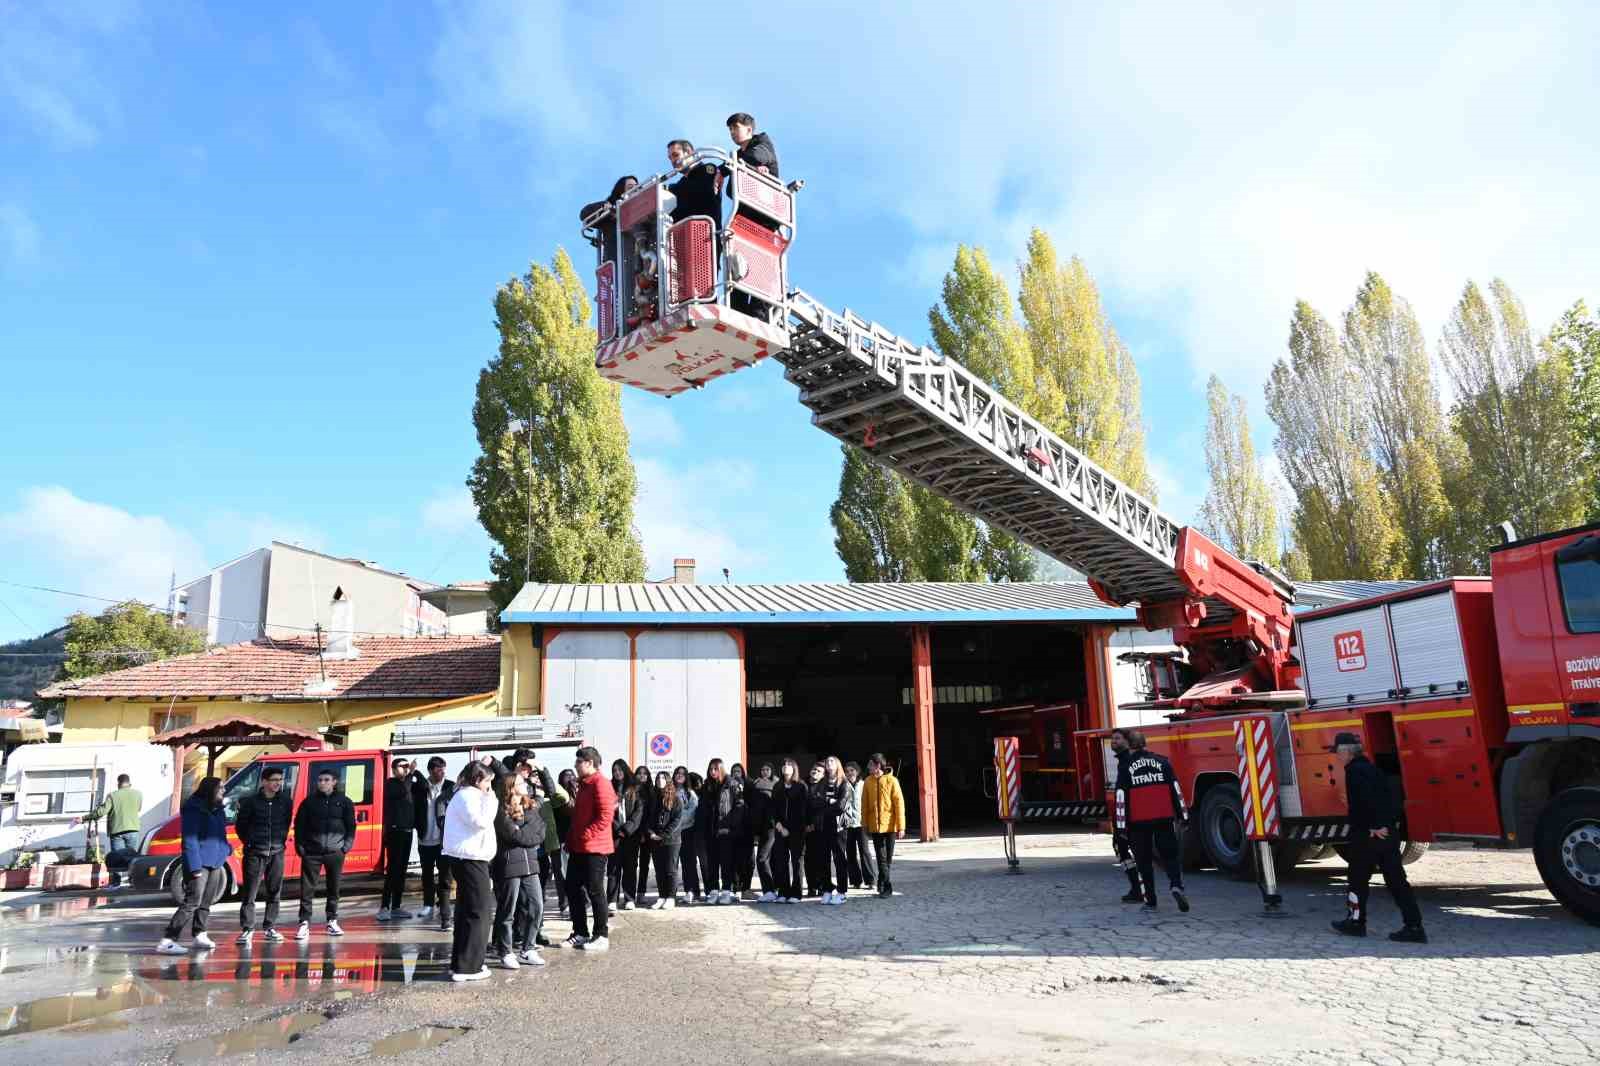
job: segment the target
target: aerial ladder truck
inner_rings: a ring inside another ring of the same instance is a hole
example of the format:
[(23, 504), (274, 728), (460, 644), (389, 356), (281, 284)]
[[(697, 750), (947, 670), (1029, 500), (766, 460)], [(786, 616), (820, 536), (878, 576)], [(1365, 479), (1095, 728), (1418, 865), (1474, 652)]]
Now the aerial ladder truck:
[[(1140, 625), (1169, 632), (1181, 653), (1144, 664), (1158, 680), (1148, 701), (1123, 706), (1164, 712), (1164, 723), (1142, 727), (1150, 746), (1170, 757), (1195, 814), (1184, 848), (1187, 860), (1260, 881), (1270, 909), (1276, 905), (1275, 868), (1340, 846), (1348, 837), (1343, 779), (1329, 747), (1336, 732), (1356, 732), (1401, 799), (1408, 860), (1436, 839), (1532, 849), (1543, 881), (1563, 906), (1600, 924), (1600, 524), (1517, 541), (1511, 530), (1491, 553), (1491, 576), (1424, 582), (1380, 596), (1296, 613), (1293, 584), (1265, 565), (1240, 560), (1193, 527), (1176, 522), (951, 358), (788, 285), (788, 249), (795, 235), (797, 182), (786, 186), (713, 149), (684, 164), (718, 167), (729, 193), (729, 218), (673, 218), (672, 174), (657, 176), (585, 220), (585, 234), (598, 249), (596, 369), (607, 378), (668, 398), (770, 359), (782, 367), (814, 425), (981, 520), (1081, 572), (1107, 604), (1135, 607)], [(1029, 819), (1104, 820), (1114, 773), (1107, 740), (1115, 709), (1104, 709), (1100, 727), (1074, 734), (1070, 799), (1032, 800), (1022, 797), (1013, 738), (996, 739), (997, 804), (1007, 830), (1007, 860), (1017, 869), (1014, 826)]]

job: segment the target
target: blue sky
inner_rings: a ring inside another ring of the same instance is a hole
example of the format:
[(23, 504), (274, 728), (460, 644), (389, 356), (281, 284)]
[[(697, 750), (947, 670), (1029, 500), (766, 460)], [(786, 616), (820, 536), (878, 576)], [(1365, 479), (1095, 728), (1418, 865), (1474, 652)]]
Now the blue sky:
[[(1250, 399), (1261, 450), (1273, 439), (1259, 400), (1266, 367), (1282, 353), (1294, 298), (1338, 314), (1371, 268), (1414, 303), (1432, 339), (1466, 277), (1505, 276), (1544, 324), (1577, 297), (1600, 298), (1600, 231), (1595, 204), (1600, 86), (1585, 45), (1595, 26), (1585, 5), (1348, 5), (1262, 15), (1260, 6), (1080, 5), (923, 5), (880, 12), (859, 4), (792, 5), (726, 19), (727, 7), (481, 3), (276, 6), (270, 21), (203, 4), (0, 4), (0, 361), (8, 422), (0, 474), (0, 580), (162, 600), (172, 571), (182, 580), (277, 537), (443, 581), (485, 578), (487, 547), (461, 485), (476, 450), (469, 418), (476, 373), (496, 347), (491, 301), (497, 284), (564, 245), (589, 268), (573, 215), (621, 173), (658, 169), (668, 136), (722, 145), (726, 113), (748, 109), (777, 140), (787, 176), (807, 178), (791, 271), (795, 284), (918, 338), (957, 242), (978, 243), (1009, 268), (1034, 224), (1086, 259), (1142, 371), (1151, 456), (1165, 510), (1187, 520), (1203, 495), (1203, 379), (1214, 371)], [(813, 429), (774, 365), (688, 397), (625, 399), (641, 486), (638, 522), (655, 577), (680, 553), (745, 581), (839, 579), (827, 516), (839, 473), (836, 445)], [(81, 603), (0, 584), (0, 640), (38, 632)]]

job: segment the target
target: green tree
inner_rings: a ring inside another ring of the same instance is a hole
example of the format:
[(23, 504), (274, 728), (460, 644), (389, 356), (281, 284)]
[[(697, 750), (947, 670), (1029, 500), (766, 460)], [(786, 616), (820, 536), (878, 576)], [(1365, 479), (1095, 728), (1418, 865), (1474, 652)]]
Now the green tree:
[(1572, 368), (1572, 414), (1588, 482), (1592, 487), (1586, 506), (1585, 521), (1600, 520), (1600, 318), (1592, 317), (1584, 301), (1579, 300), (1561, 316), (1549, 337), (1550, 346), (1563, 357)]
[(1032, 383), (1014, 401), (1084, 455), (1139, 492), (1154, 500), (1155, 488), (1146, 464), (1139, 375), (1131, 356), (1106, 315), (1097, 287), (1083, 262), (1075, 255), (1063, 266), (1048, 235), (1036, 228), (1031, 234), (1021, 272), (1020, 301), (1032, 363)]
[(916, 519), (907, 480), (872, 461), (864, 452), (849, 445), (841, 445), (843, 460), (838, 497), (829, 514), (835, 529), (835, 548), (844, 565), (847, 579), (852, 582), (896, 582), (910, 580)]
[(499, 288), (494, 303), (500, 340), (498, 353), (480, 373), (472, 416), (481, 452), (468, 479), (480, 521), (495, 543), (490, 560), (497, 600), (506, 603), (525, 581), (574, 583), (642, 581), (643, 551), (633, 526), (636, 484), (620, 402), (620, 386), (600, 378), (593, 369), (594, 339), (586, 290), (565, 252), (558, 250), (549, 269), (537, 263)]
[(1510, 519), (1520, 536), (1528, 536), (1560, 529), (1580, 522), (1594, 491), (1576, 427), (1573, 406), (1574, 370), (1560, 344), (1536, 342), (1520, 301), (1504, 280), (1494, 279), (1487, 294), (1469, 281), (1445, 326), (1440, 353), (1457, 395), (1454, 418), (1470, 459), (1470, 473), (1460, 491), (1481, 502), (1489, 524)]
[(1420, 327), (1408, 302), (1396, 295), (1378, 274), (1369, 272), (1344, 320), (1344, 338), (1350, 364), (1363, 391), (1374, 456), (1388, 498), (1393, 504), (1403, 555), (1402, 573), (1409, 578), (1431, 579), (1445, 574), (1445, 533), (1451, 514), (1444, 492), (1440, 460), (1448, 432), (1433, 379), (1430, 360)]
[(1205, 450), (1210, 485), (1200, 513), (1205, 532), (1238, 557), (1279, 564), (1277, 517), (1271, 490), (1255, 454), (1244, 398), (1231, 394), (1215, 374), (1207, 384), (1208, 417)]
[(174, 624), (165, 613), (140, 603), (130, 602), (111, 607), (99, 615), (75, 614), (69, 618), (65, 638), (65, 658), (58, 680), (74, 680), (206, 649), (203, 632)]
[(1266, 389), (1267, 409), (1280, 431), (1275, 445), (1286, 480), (1297, 498), (1292, 518), (1293, 542), (1305, 555), (1304, 568), (1322, 578), (1379, 579), (1397, 577), (1398, 538), (1377, 470), (1370, 457), (1372, 450), (1363, 390), (1345, 348), (1328, 322), (1308, 304), (1300, 300), (1292, 314), (1288, 358), (1274, 364)]

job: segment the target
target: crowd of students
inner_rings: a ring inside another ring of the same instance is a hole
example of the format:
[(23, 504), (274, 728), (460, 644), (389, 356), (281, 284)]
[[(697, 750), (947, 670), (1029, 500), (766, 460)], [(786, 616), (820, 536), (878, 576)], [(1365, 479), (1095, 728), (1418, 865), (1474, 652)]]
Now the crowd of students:
[[(853, 887), (891, 896), (894, 846), (905, 830), (904, 793), (882, 754), (869, 757), (866, 770), (831, 756), (813, 763), (805, 780), (795, 759), (763, 764), (752, 779), (741, 764), (712, 759), (703, 778), (680, 765), (670, 774), (616, 760), (605, 776), (598, 751), (588, 746), (576, 751), (573, 768), (556, 777), (526, 748), (504, 761), (486, 755), (449, 780), (443, 758), (431, 758), (425, 776), (403, 758), (393, 759), (384, 794), (385, 877), (377, 920), (433, 919), (452, 934), (452, 980), (486, 979), (489, 957), (508, 968), (542, 964), (545, 894), (550, 886), (573, 931), (560, 946), (592, 952), (609, 949), (609, 916), (645, 905), (654, 873), (653, 910), (671, 910), (680, 904), (797, 903), (812, 897), (827, 905), (843, 905)], [(265, 894), (262, 936), (273, 943), (286, 938), (276, 929), (290, 825), (301, 866), (298, 940), (308, 940), (319, 876), (324, 882), (326, 934), (343, 936), (338, 917), (343, 860), (356, 841), (356, 812), (331, 771), (319, 773), (315, 788), (291, 815), (281, 767), (268, 767), (258, 791), (242, 799), (234, 824), (244, 867), (238, 941), (248, 949), (256, 934), (256, 898)], [(221, 780), (210, 776), (202, 780), (182, 807), (183, 897), (156, 950), (164, 954), (186, 953), (177, 940), (190, 928), (196, 950), (215, 947), (207, 932), (210, 902), (220, 893), (230, 847)], [(402, 907), (414, 838), (420, 855), (422, 906), (418, 916)]]

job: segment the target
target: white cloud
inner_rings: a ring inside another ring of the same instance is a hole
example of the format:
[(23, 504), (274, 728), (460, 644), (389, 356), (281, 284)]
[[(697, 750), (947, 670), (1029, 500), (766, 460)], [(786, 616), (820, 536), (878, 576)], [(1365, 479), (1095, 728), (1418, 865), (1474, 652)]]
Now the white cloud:
[(117, 109), (115, 98), (102, 79), (107, 57), (96, 50), (111, 43), (135, 18), (135, 5), (131, 2), (36, 4), (22, 2), (0, 5), (0, 22), (6, 29), (0, 36), (0, 99), (9, 99), (19, 115), (62, 148), (86, 148), (98, 142), (103, 128), (114, 119)]
[(674, 447), (683, 442), (682, 428), (672, 412), (666, 406), (666, 402), (654, 397), (637, 397), (630, 391), (624, 398), (624, 415), (631, 445), (635, 448)]
[(477, 510), (469, 490), (463, 486), (440, 488), (422, 505), (421, 520), (424, 528), (435, 533), (456, 534), (475, 528), (479, 524)]
[(694, 557), (702, 574), (713, 575), (728, 567), (737, 581), (740, 574), (757, 570), (763, 564), (765, 539), (759, 525), (732, 512), (728, 506), (756, 483), (754, 465), (743, 461), (719, 461), (684, 467), (649, 458), (635, 461), (638, 489), (634, 522), (643, 542), (647, 563), (647, 575), (654, 578), (670, 575), (674, 557)]
[(40, 234), (37, 226), (29, 214), (18, 204), (11, 202), (0, 203), (0, 263), (18, 267), (31, 265), (37, 261), (40, 247)]
[[(180, 580), (206, 571), (208, 564), (200, 543), (188, 532), (157, 515), (138, 515), (111, 505), (84, 500), (62, 486), (41, 486), (23, 490), (14, 510), (0, 512), (0, 555), (11, 561), (10, 572), (26, 574), (35, 583), (109, 599), (133, 598), (164, 606), (174, 572)], [(61, 616), (77, 610), (96, 612), (106, 605), (93, 600), (56, 600), (49, 605)]]

